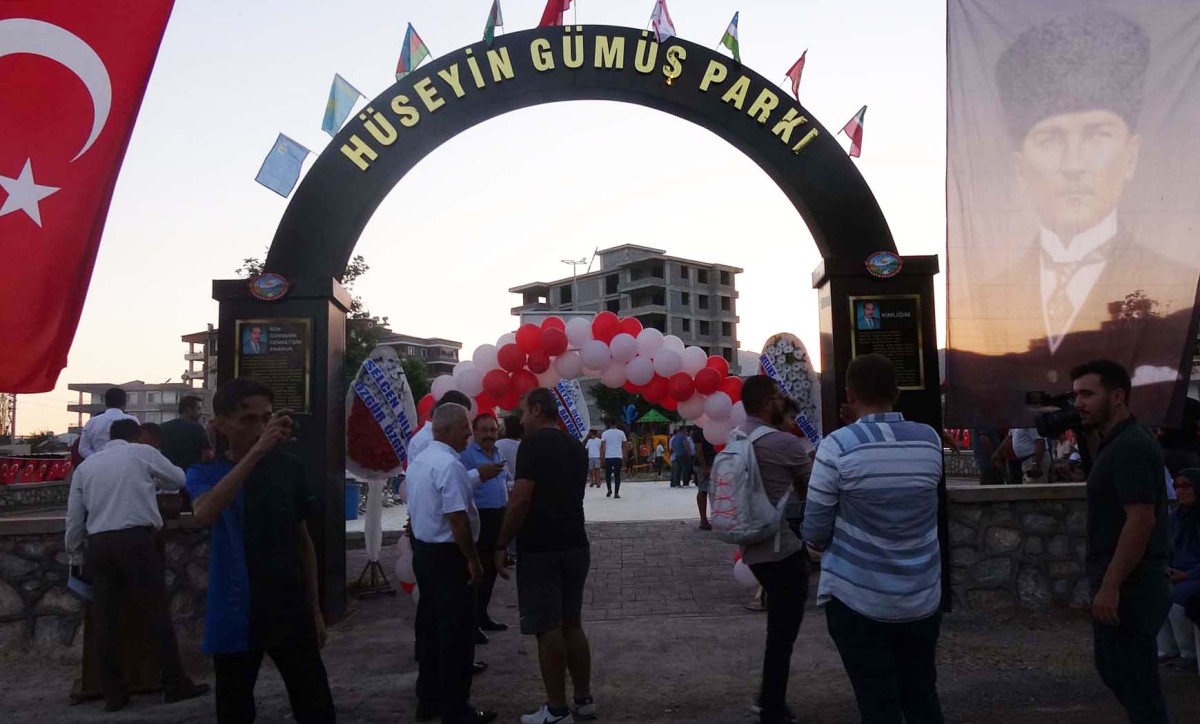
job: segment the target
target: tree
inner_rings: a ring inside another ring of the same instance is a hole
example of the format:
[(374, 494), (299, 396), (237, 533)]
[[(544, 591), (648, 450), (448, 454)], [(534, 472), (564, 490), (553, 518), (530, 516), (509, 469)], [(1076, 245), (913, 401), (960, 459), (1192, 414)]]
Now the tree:
[(419, 359), (406, 359), (401, 362), (415, 401), (418, 401), (430, 392), (431, 388), (428, 368), (425, 362)]
[(55, 432), (48, 430), (40, 430), (32, 433), (24, 438), (25, 443), (29, 445), (31, 450), (35, 450), (41, 445), (55, 438)]
[(632, 394), (622, 388), (613, 389), (596, 382), (591, 391), (606, 423), (610, 419), (624, 424), (624, 410), (630, 403), (635, 406), (639, 418), (655, 407), (671, 422), (677, 422), (681, 420), (676, 413), (654, 405), (643, 399), (640, 395)]

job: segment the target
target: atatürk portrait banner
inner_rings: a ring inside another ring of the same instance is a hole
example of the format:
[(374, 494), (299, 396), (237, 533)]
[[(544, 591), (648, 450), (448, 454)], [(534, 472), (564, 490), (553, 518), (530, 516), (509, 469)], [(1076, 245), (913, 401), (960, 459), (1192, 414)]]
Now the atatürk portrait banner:
[(1027, 391), (1068, 391), (1073, 366), (1104, 357), (1124, 364), (1134, 378), (1131, 406), (1144, 424), (1177, 422), (1191, 369), (1200, 260), (1200, 98), (1200, 1), (1182, 0), (949, 0), (947, 181), (948, 283), (947, 421), (955, 425), (1028, 426), (1033, 414), (1023, 404)]

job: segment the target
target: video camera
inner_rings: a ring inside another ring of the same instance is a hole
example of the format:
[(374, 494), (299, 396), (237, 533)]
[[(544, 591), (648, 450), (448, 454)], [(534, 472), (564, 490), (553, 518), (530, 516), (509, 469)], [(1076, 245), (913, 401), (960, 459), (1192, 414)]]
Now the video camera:
[(1039, 413), (1035, 418), (1035, 426), (1040, 437), (1055, 439), (1063, 437), (1067, 431), (1074, 431), (1084, 471), (1091, 472), (1091, 456), (1086, 440), (1081, 416), (1074, 406), (1074, 392), (1052, 394), (1042, 391), (1026, 393), (1025, 404), (1030, 408)]

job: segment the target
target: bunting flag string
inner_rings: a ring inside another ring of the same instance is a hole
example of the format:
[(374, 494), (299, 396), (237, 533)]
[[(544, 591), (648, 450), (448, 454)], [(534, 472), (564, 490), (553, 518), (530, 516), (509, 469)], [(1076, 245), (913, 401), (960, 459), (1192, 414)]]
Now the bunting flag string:
[(303, 162), (311, 151), (284, 134), (280, 133), (271, 151), (264, 160), (255, 180), (285, 198), (289, 196), (299, 177)]
[(424, 60), (430, 56), (430, 52), (427, 46), (415, 30), (412, 24), (408, 23), (395, 75), (397, 80), (401, 80), (415, 69)]
[(863, 135), (863, 128), (867, 106), (865, 104), (846, 125), (842, 128), (840, 132), (845, 133), (851, 140), (851, 147), (849, 153), (851, 157), (860, 158)]
[(807, 48), (799, 58), (787, 72), (786, 75), (791, 81), (791, 87), (794, 98), (799, 102), (798, 94), (798, 90), (805, 64)]
[(330, 136), (335, 136), (340, 129), (351, 112), (358, 97), (367, 97), (338, 74), (335, 74), (326, 106), (322, 127)]
[(719, 46), (723, 46), (729, 49), (732, 53), (735, 62), (740, 63), (740, 49), (738, 37), (738, 24), (740, 11), (735, 13), (730, 23), (720, 41)]

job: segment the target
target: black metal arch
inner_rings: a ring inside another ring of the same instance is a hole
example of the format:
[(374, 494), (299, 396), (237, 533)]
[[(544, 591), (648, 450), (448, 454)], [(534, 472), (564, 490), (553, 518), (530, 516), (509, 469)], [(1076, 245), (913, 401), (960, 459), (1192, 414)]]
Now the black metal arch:
[[(729, 142), (765, 170), (794, 205), (809, 228), (823, 258), (863, 259), (876, 250), (896, 251), (889, 227), (868, 185), (831, 133), (777, 85), (712, 49), (673, 37), (660, 46), (651, 34), (631, 28), (604, 26), (572, 26), (529, 30), (497, 37), (491, 49), (481, 42), (462, 48), (418, 69), (373, 100), (365, 112), (351, 119), (315, 162), (286, 209), (272, 243), (265, 268), (297, 279), (340, 277), (362, 231), (378, 205), (406, 173), (442, 143), (483, 121), (520, 108), (568, 100), (607, 100), (633, 103), (662, 111), (702, 126)], [(482, 164), (479, 168), (461, 170), (465, 182), (502, 183), (504, 178)], [(652, 158), (638, 171), (653, 174)]]

